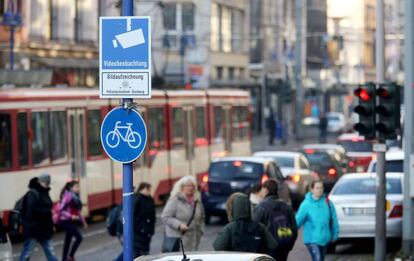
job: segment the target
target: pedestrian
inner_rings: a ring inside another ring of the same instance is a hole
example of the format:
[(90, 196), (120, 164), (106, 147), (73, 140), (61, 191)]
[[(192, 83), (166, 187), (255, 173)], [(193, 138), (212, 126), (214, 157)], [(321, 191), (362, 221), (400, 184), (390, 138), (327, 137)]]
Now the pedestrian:
[(293, 248), (297, 237), (297, 228), (293, 209), (285, 202), (278, 198), (278, 185), (277, 181), (273, 179), (269, 179), (262, 184), (261, 193), (264, 199), (254, 210), (253, 217), (254, 221), (264, 224), (273, 237), (278, 242), (278, 247), (270, 255), (277, 260), (286, 261), (289, 253)]
[(328, 121), (324, 112), (322, 112), (319, 119), (319, 139), (320, 143), (326, 143), (327, 141), (327, 133)]
[(334, 206), (332, 202), (323, 194), (323, 182), (319, 180), (311, 182), (311, 192), (307, 193), (303, 202), (302, 202), (296, 215), (296, 222), (299, 229), (303, 224), (303, 240), (312, 258), (312, 261), (323, 261), (327, 250), (328, 244), (336, 241), (338, 237), (339, 227)]
[(213, 243), (213, 248), (217, 251), (232, 251), (249, 252), (269, 254), (277, 247), (277, 243), (272, 236), (267, 230), (263, 224), (253, 221), (251, 217), (251, 210), (248, 196), (245, 194), (237, 192), (239, 193), (233, 193), (228, 199), (226, 203), (226, 209), (229, 220), (229, 222), (221, 231)]
[[(77, 225), (82, 224), (86, 229), (87, 225), (85, 218), (81, 215), (82, 203), (79, 195), (80, 189), (78, 181), (71, 181), (66, 183), (60, 194), (59, 217), (59, 224), (63, 229), (66, 232), (65, 237), (63, 249), (62, 261), (72, 261), (76, 259), (74, 259), (75, 253), (83, 239)], [(76, 238), (72, 245), (72, 238)]]
[(267, 124), (269, 139), (268, 141), (269, 145), (273, 145), (274, 144), (274, 140), (276, 124), (275, 117), (272, 111), (271, 110), (269, 117), (267, 119)]
[(169, 200), (164, 208), (161, 216), (162, 222), (165, 226), (164, 239), (162, 250), (164, 252), (171, 252), (180, 250), (179, 249), (180, 238), (182, 240), (185, 251), (197, 251), (202, 236), (204, 232), (204, 210), (197, 187), (197, 184), (195, 178), (191, 176), (184, 176), (174, 184)]
[[(134, 198), (134, 225), (133, 229), (134, 233), (134, 259), (142, 255), (147, 255), (149, 254), (151, 239), (154, 233), (155, 229), (155, 206), (153, 198), (151, 196), (151, 184), (142, 181), (139, 185)], [(123, 261), (123, 253), (122, 251), (114, 261)]]
[(32, 252), (37, 242), (41, 245), (48, 261), (57, 261), (51, 240), (53, 233), (52, 210), (52, 201), (49, 195), (51, 178), (49, 174), (45, 173), (38, 177), (32, 178), (29, 183), (29, 190), (25, 195), (23, 199), (23, 206), (22, 217), (24, 241), (23, 248), (20, 255), (20, 261), (24, 261), (29, 260)]
[(249, 191), (249, 198), (251, 206), (252, 214), (253, 212), (253, 211), (259, 203), (263, 201), (263, 198), (260, 192), (261, 192), (262, 186), (259, 182), (258, 184), (255, 184)]

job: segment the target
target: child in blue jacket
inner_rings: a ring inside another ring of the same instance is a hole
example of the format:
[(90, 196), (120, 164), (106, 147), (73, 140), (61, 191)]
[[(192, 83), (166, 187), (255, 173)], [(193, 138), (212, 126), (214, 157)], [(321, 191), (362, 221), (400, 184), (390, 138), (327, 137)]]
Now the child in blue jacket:
[(296, 215), (296, 222), (299, 229), (303, 224), (303, 240), (312, 258), (312, 261), (323, 261), (326, 254), (328, 244), (338, 239), (339, 227), (334, 206), (333, 203), (326, 198), (323, 192), (323, 185), (322, 181), (314, 181), (311, 186), (311, 192), (308, 192), (303, 202), (302, 202)]

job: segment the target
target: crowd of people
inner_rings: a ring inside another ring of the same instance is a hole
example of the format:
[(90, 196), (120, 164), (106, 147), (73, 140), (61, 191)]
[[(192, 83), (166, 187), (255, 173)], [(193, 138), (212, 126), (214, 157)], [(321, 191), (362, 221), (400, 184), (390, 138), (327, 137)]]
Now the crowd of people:
[[(337, 239), (339, 230), (334, 206), (324, 194), (323, 182), (315, 180), (296, 214), (289, 205), (278, 197), (278, 184), (276, 180), (270, 179), (261, 184), (254, 186), (249, 194), (237, 192), (229, 196), (226, 203), (226, 209), (228, 222), (217, 236), (213, 243), (213, 248), (217, 251), (234, 251), (251, 252), (268, 254), (278, 260), (287, 260), (289, 253), (293, 248), (298, 235), (298, 230), (303, 227), (303, 240), (313, 261), (324, 261), (328, 245)], [(32, 252), (38, 242), (42, 248), (48, 261), (58, 260), (51, 241), (55, 225), (65, 231), (65, 237), (62, 255), (62, 261), (73, 261), (77, 250), (83, 239), (79, 226), (87, 227), (86, 219), (81, 215), (82, 205), (79, 194), (79, 183), (75, 181), (67, 182), (61, 192), (59, 202), (54, 204), (49, 196), (51, 177), (47, 174), (43, 174), (30, 180), (27, 192), (22, 199), (22, 210), (21, 216), (23, 228), (24, 242), (20, 257), (20, 261), (29, 260)], [(162, 248), (162, 252), (174, 252), (180, 250), (180, 244), (187, 251), (197, 251), (205, 229), (205, 214), (196, 179), (191, 176), (184, 176), (175, 183), (168, 200), (161, 214), (161, 220), (164, 226), (164, 233)], [(149, 254), (151, 239), (155, 231), (155, 206), (151, 194), (151, 185), (144, 182), (139, 185), (134, 198), (134, 257)], [(115, 260), (122, 260), (122, 252)]]

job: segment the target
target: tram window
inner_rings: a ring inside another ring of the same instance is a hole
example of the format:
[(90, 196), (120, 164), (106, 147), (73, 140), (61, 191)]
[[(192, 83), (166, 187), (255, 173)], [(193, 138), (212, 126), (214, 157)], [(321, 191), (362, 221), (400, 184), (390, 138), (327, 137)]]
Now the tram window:
[(101, 146), (100, 137), (100, 131), (101, 115), (101, 111), (96, 109), (97, 110), (89, 110), (88, 113), (88, 119), (87, 124), (88, 132), (88, 138), (89, 156), (99, 156), (103, 155)]
[(6, 113), (0, 113), (0, 169), (7, 169), (11, 168), (12, 163), (11, 152), (12, 147), (11, 146), (11, 118), (10, 114)]
[(198, 145), (206, 145), (207, 143), (206, 135), (205, 116), (205, 112), (204, 107), (196, 107), (195, 114), (196, 112), (196, 123), (195, 121), (196, 129), (196, 137), (195, 144)]
[(52, 161), (56, 162), (66, 160), (67, 156), (67, 128), (66, 111), (50, 111), (50, 119), (49, 124), (50, 128), (51, 153), (51, 157)]
[(249, 127), (248, 120), (248, 111), (246, 107), (242, 106), (236, 106), (234, 107), (233, 108), (233, 121), (232, 119), (233, 125), (233, 135), (234, 139), (238, 139), (239, 140), (247, 137), (248, 135), (248, 125)]
[(222, 141), (223, 135), (223, 111), (221, 107), (217, 106), (215, 106), (214, 109), (214, 138), (213, 142), (216, 143), (218, 143)]
[(18, 113), (17, 116), (18, 139), (18, 152), (19, 166), (22, 167), (28, 166), (29, 162), (29, 137), (27, 119), (27, 113)]
[(31, 127), (33, 135), (32, 146), (32, 150), (33, 164), (38, 165), (45, 164), (49, 162), (49, 151), (48, 120), (48, 112), (32, 112), (31, 117)]
[(172, 111), (172, 139), (173, 137), (172, 144), (173, 146), (177, 146), (183, 145), (183, 121), (184, 117), (182, 108), (173, 108)]
[(148, 147), (152, 150), (157, 150), (162, 149), (164, 148), (164, 144), (165, 122), (164, 112), (162, 108), (149, 108), (148, 111), (149, 120), (148, 125), (150, 146)]

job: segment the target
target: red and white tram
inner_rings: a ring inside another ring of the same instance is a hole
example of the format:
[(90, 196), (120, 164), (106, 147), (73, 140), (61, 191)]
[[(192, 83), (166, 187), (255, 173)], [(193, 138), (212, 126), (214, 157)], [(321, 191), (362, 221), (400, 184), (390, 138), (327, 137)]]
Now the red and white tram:
[[(108, 111), (119, 104), (119, 100), (99, 99), (97, 89), (36, 89), (19, 88), (0, 90), (0, 211), (6, 213), (13, 208), (15, 203), (27, 190), (28, 183), (31, 178), (45, 172), (52, 176), (51, 197), (56, 202), (61, 189), (66, 181), (76, 178), (80, 183), (82, 200), (85, 204), (85, 214), (109, 207), (116, 202), (121, 202), (122, 165), (109, 159), (101, 147), (100, 138), (100, 125)], [(146, 150), (134, 164), (134, 184), (144, 181), (152, 184), (154, 199), (160, 204), (168, 195), (174, 182), (183, 175), (199, 175), (207, 171), (209, 163), (213, 158), (228, 155), (250, 155), (250, 97), (247, 92), (236, 90), (209, 90), (205, 91), (153, 91), (151, 99), (139, 100), (139, 110), (147, 124), (148, 138)]]

